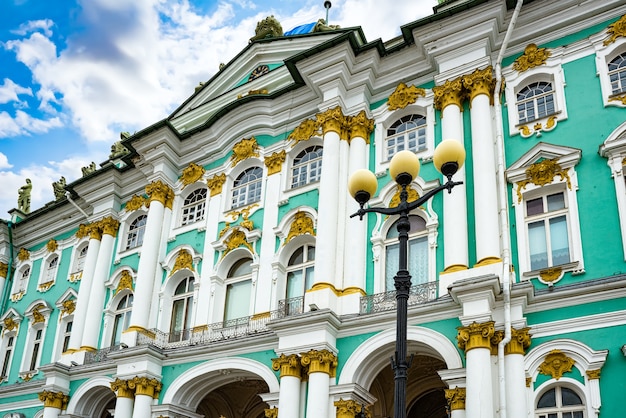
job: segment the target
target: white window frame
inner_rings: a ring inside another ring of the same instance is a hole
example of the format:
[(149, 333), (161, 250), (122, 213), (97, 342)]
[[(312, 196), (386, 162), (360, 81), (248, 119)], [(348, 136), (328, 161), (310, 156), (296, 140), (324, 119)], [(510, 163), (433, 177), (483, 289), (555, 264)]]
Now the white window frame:
[[(255, 203), (260, 204), (263, 198), (263, 183), (265, 175), (262, 165), (254, 165), (254, 166), (243, 168), (237, 175), (233, 177), (230, 190), (229, 208), (233, 210), (245, 207)], [(253, 169), (259, 169), (261, 174), (260, 177), (252, 182), (248, 182), (241, 185), (234, 185), (238, 180), (246, 171), (249, 171)], [(258, 185), (259, 191), (257, 200), (250, 199), (250, 192), (249, 187), (253, 184)], [(245, 196), (244, 203), (240, 204), (235, 204), (234, 200), (235, 198), (235, 193), (239, 193), (245, 189)]]
[[(513, 69), (512, 64), (503, 70), (503, 75), (506, 80), (505, 90), (506, 104), (508, 108), (509, 136), (521, 135), (525, 138), (533, 135), (540, 136), (541, 132), (545, 132), (553, 130), (558, 122), (568, 119), (565, 95), (565, 79), (564, 72), (561, 66), (562, 62), (562, 55), (555, 51), (551, 51), (552, 55), (544, 64), (530, 69), (521, 73)], [(551, 84), (553, 89), (555, 112), (533, 120), (524, 122), (520, 122), (517, 108), (517, 95), (524, 87), (537, 82), (547, 82)], [(543, 127), (539, 130), (535, 130), (534, 126), (539, 123)], [(523, 127), (528, 127), (528, 133), (524, 133)]]
[[(172, 291), (168, 302), (169, 306), (169, 322), (167, 328), (169, 334), (169, 338), (168, 342), (175, 343), (190, 339), (192, 332), (184, 333), (193, 327), (196, 308), (198, 283), (197, 282), (198, 278), (193, 273), (189, 272), (183, 273), (181, 272), (176, 279), (172, 281)], [(184, 313), (186, 317), (189, 303), (191, 303), (189, 318), (185, 318), (189, 326), (181, 328), (179, 338), (175, 339), (171, 339), (174, 332), (172, 329), (173, 322), (174, 304), (180, 300), (184, 300), (184, 304), (185, 308)], [(182, 282), (187, 282), (189, 279), (193, 279), (192, 289), (178, 295), (175, 294), (175, 291)]]
[[(42, 260), (42, 263), (38, 284), (39, 287), (49, 282), (56, 283), (56, 279), (61, 261), (61, 253), (54, 252), (49, 254), (46, 258)], [(55, 261), (56, 258), (56, 262), (54, 267), (51, 267), (51, 263)]]
[(390, 111), (387, 105), (383, 105), (372, 111), (372, 115), (375, 121), (374, 131), (375, 151), (375, 173), (384, 174), (388, 168), (390, 159), (387, 158), (386, 149), (387, 130), (397, 121), (406, 116), (413, 114), (417, 114), (425, 117), (426, 123), (426, 148), (415, 154), (423, 161), (428, 161), (432, 160), (434, 150), (435, 126), (436, 121), (435, 117), (434, 100), (434, 95), (431, 90), (426, 90), (426, 96), (417, 98), (416, 102), (401, 109)]
[[(178, 212), (180, 217), (179, 225), (183, 227), (196, 224), (205, 220), (207, 216), (209, 195), (209, 189), (205, 186), (200, 187), (189, 188), (183, 192), (185, 192), (185, 196), (181, 201), (181, 206)], [(203, 199), (185, 205), (185, 201), (190, 198), (192, 194), (202, 193), (203, 190), (205, 194)], [(185, 211), (190, 209), (195, 208), (193, 219), (186, 218)], [(196, 216), (199, 211), (203, 212), (201, 216)]]
[(89, 241), (85, 240), (84, 242), (80, 242), (75, 248), (72, 263), (72, 267), (69, 275), (68, 280), (72, 282), (75, 282), (81, 279), (83, 275), (84, 265), (88, 253)]
[(599, 152), (601, 156), (607, 158), (607, 164), (611, 171), (615, 186), (618, 214), (617, 214), (620, 224), (620, 228), (622, 241), (624, 260), (626, 260), (626, 167), (624, 164), (626, 157), (626, 121), (610, 134), (601, 146)]
[[(583, 418), (586, 418), (587, 414), (586, 400), (584, 395), (578, 386), (569, 384), (565, 382), (557, 384), (553, 383), (543, 388), (542, 391), (537, 394), (535, 404), (533, 405), (534, 411), (534, 416), (537, 418), (547, 418), (548, 414), (557, 414), (557, 418), (563, 418), (563, 413), (574, 412), (582, 412)], [(557, 406), (549, 409), (547, 408), (538, 409), (537, 404), (543, 395), (544, 396), (549, 390), (555, 390), (555, 394), (558, 393), (560, 394), (563, 388), (573, 391), (581, 400), (582, 404), (574, 407), (562, 406), (557, 405), (562, 401), (562, 395), (559, 397), (555, 397)]]
[[(38, 300), (30, 304), (25, 313), (25, 317), (29, 320), (29, 323), (25, 345), (23, 347), (23, 354), (20, 369), (20, 376), (30, 375), (30, 377), (38, 373), (44, 351), (44, 346), (51, 309), (44, 300)], [(33, 313), (37, 306), (41, 306), (37, 311), (45, 317), (43, 322), (34, 323), (35, 319)], [(36, 342), (40, 343), (36, 355), (35, 364), (34, 368), (30, 368), (32, 361)], [(37, 339), (37, 331), (41, 331), (41, 337)]]
[[(574, 166), (579, 162), (582, 154), (580, 150), (574, 148), (557, 146), (545, 143), (539, 143), (525, 154), (507, 170), (507, 180), (513, 184), (512, 200), (515, 213), (518, 254), (519, 270), (522, 279), (538, 278), (543, 283), (551, 286), (567, 272), (578, 274), (584, 273), (584, 264), (577, 198), (578, 183), (577, 176)], [(536, 198), (540, 196), (553, 194), (563, 190), (567, 209), (568, 231), (570, 247), (570, 263), (558, 266), (561, 270), (561, 275), (555, 281), (543, 282), (539, 273), (547, 269), (531, 270), (529, 244), (527, 232), (526, 205), (527, 200)], [(531, 182), (520, 188), (518, 183), (527, 180), (526, 169), (539, 159), (556, 159), (562, 169), (566, 170), (567, 176), (563, 178), (556, 174), (550, 184), (539, 186)]]
[[(128, 321), (130, 326), (130, 317), (132, 316), (132, 312), (134, 301), (134, 293), (129, 289), (123, 289), (111, 298), (109, 305), (105, 311), (105, 324), (103, 332), (103, 337), (101, 347), (109, 347), (114, 346), (113, 342), (116, 318), (118, 314), (123, 313), (125, 317), (128, 316)], [(118, 311), (117, 307), (123, 299), (128, 296), (132, 296), (133, 300), (130, 307), (123, 308), (123, 311)], [(126, 329), (125, 327), (122, 331), (122, 335)]]
[(57, 361), (62, 357), (63, 351), (63, 346), (66, 333), (66, 326), (68, 322), (73, 322), (74, 318), (74, 313), (66, 314), (63, 311), (64, 308), (63, 303), (71, 299), (76, 303), (77, 293), (71, 288), (64, 292), (62, 296), (55, 303), (57, 311), (59, 312), (59, 320), (56, 329), (56, 333), (54, 345), (52, 352), (51, 362)]
[(596, 71), (599, 78), (601, 88), (603, 103), (605, 107), (609, 106), (626, 107), (626, 104), (619, 100), (610, 100), (616, 96), (623, 96), (626, 92), (615, 95), (613, 94), (608, 67), (609, 62), (619, 55), (626, 52), (626, 38), (621, 37), (617, 38), (614, 42), (609, 45), (605, 46), (604, 43), (608, 36), (605, 31), (595, 35), (590, 38), (593, 44), (596, 54)]
[[(314, 150), (306, 154), (314, 152), (320, 152), (314, 148), (320, 148), (323, 156), (323, 145), (311, 145), (306, 147), (293, 157), (290, 168), (290, 189), (298, 189), (313, 183), (318, 183), (321, 179), (322, 162), (323, 158), (322, 156), (314, 159), (310, 159), (303, 163), (296, 165), (295, 160), (300, 154), (310, 150)], [(294, 172), (297, 169), (302, 169), (306, 167), (306, 181), (301, 185), (299, 181), (294, 186), (294, 181), (295, 177)], [(311, 179), (312, 167), (313, 164), (317, 164), (317, 171), (319, 171), (317, 178)]]
[[(287, 151), (286, 162), (286, 172), (287, 174), (282, 176), (281, 185), (283, 189), (280, 194), (279, 198), (282, 202), (286, 202), (290, 197), (305, 193), (319, 188), (321, 178), (321, 174), (319, 180), (312, 182), (306, 184), (298, 187), (292, 188), (292, 177), (295, 157), (299, 155), (303, 151), (308, 148), (316, 146), (323, 147), (323, 141), (321, 137), (313, 136), (309, 140), (297, 142), (293, 147)], [(322, 171), (323, 169), (323, 161), (322, 163)]]
[[(128, 218), (125, 224), (123, 239), (120, 240), (121, 248), (121, 253), (130, 253), (139, 251), (143, 245), (143, 240), (145, 237), (145, 229), (147, 225), (148, 212), (138, 211), (133, 216)], [(131, 232), (131, 228), (134, 222), (138, 221), (141, 216), (146, 216), (146, 223), (143, 227), (144, 232), (143, 232), (141, 244), (135, 245), (131, 247), (128, 247), (129, 236)]]
[[(12, 307), (0, 319), (0, 323), (2, 324), (2, 330), (0, 336), (0, 373), (2, 373), (2, 369), (4, 365), (9, 340), (13, 337), (12, 344), (12, 348), (9, 357), (5, 376), (0, 375), (0, 383), (8, 381), (15, 356), (17, 340), (21, 324), (22, 318)], [(4, 329), (4, 321), (8, 318), (12, 318), (16, 325), (16, 327), (12, 330)]]

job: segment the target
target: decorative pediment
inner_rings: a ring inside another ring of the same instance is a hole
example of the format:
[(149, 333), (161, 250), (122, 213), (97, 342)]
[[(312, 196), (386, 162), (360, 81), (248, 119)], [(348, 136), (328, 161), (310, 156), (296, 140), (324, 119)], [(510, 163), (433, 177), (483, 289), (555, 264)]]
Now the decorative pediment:
[(5, 314), (0, 317), (0, 326), (2, 329), (2, 334), (6, 333), (4, 332), (16, 331), (19, 325), (23, 318), (14, 308), (10, 308)]
[(46, 300), (39, 300), (32, 303), (26, 310), (24, 314), (33, 324), (45, 322), (47, 317), (49, 317), (50, 313), (53, 309)]

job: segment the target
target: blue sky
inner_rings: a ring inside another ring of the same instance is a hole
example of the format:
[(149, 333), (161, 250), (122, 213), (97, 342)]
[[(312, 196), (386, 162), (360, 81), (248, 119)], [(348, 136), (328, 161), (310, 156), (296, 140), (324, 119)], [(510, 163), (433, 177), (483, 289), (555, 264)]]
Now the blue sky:
[[(215, 74), (220, 63), (229, 61), (246, 46), (258, 21), (273, 14), (285, 30), (326, 17), (322, 0), (274, 0), (264, 1), (242, 0), (2, 0), (0, 7), (0, 218), (9, 219), (8, 210), (17, 206), (17, 191), (29, 177), (33, 184), (31, 210), (36, 210), (53, 200), (52, 183), (63, 176), (70, 182), (81, 176), (81, 168), (93, 161), (98, 164), (106, 160), (112, 143), (118, 140), (120, 131), (134, 132), (164, 118), (193, 92), (195, 86)], [(345, 27), (362, 26), (368, 41), (380, 38), (388, 40), (400, 34), (401, 25), (431, 14), (437, 0), (335, 0), (329, 13), (330, 23)]]

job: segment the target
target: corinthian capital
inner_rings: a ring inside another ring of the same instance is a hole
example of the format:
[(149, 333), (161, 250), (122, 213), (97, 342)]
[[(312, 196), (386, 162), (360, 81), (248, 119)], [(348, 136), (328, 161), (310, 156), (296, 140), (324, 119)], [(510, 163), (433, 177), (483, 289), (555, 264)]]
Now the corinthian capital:
[(160, 179), (156, 181), (151, 183), (146, 186), (145, 190), (148, 196), (150, 202), (154, 201), (158, 201), (165, 206), (171, 191), (171, 188), (167, 184), (162, 182)]
[(465, 91), (463, 88), (462, 78), (460, 77), (454, 80), (446, 80), (443, 85), (433, 87), (435, 109), (442, 111), (449, 105), (457, 105), (462, 111), (463, 107), (463, 102), (465, 98)]
[(337, 107), (327, 110), (322, 113), (316, 115), (317, 120), (321, 126), (323, 131), (324, 135), (329, 132), (334, 132), (341, 136), (341, 134), (345, 124), (345, 117), (343, 114), (341, 107), (337, 106)]
[(457, 341), (459, 348), (465, 350), (466, 354), (470, 350), (477, 348), (491, 349), (491, 341), (495, 332), (494, 323), (492, 320), (484, 323), (477, 323), (475, 322), (465, 327), (458, 327)]

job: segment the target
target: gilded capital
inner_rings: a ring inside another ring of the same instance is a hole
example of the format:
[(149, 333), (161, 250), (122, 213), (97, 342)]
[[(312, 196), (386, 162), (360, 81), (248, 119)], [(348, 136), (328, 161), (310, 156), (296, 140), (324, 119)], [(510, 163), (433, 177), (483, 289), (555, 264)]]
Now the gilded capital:
[(500, 330), (496, 330), (491, 338), (491, 355), (497, 356), (498, 354), (498, 346), (500, 343), (504, 338), (504, 331)]
[(342, 133), (345, 129), (345, 117), (340, 106), (334, 107), (336, 108), (329, 109), (322, 113), (316, 115), (317, 120), (322, 128), (323, 133), (324, 135), (330, 132), (334, 132), (341, 136)]
[(404, 83), (400, 83), (396, 88), (394, 92), (389, 96), (388, 101), (388, 110), (393, 110), (402, 109), (411, 104), (415, 103), (419, 95), (420, 96), (425, 97), (425, 89), (416, 87), (415, 85), (408, 86)]
[(445, 389), (445, 396), (449, 406), (450, 410), (465, 410), (466, 388), (462, 387), (456, 387), (452, 389)]
[(75, 235), (78, 239), (81, 239), (89, 235), (89, 225), (84, 224), (80, 224), (78, 229)]
[(300, 357), (296, 354), (292, 354), (287, 356), (285, 354), (281, 354), (280, 357), (272, 359), (272, 369), (276, 371), (280, 371), (280, 377), (290, 376), (299, 378), (300, 380), (302, 377), (302, 370)]
[(132, 379), (128, 381), (128, 388), (135, 391), (136, 396), (142, 395), (149, 396), (155, 399), (158, 397), (162, 388), (162, 384), (157, 379), (145, 377), (139, 377), (137, 376)]
[(214, 196), (220, 194), (222, 190), (223, 184), (224, 184), (226, 179), (226, 174), (222, 173), (223, 174), (215, 175), (211, 178), (207, 180), (207, 185), (210, 191), (210, 196)]
[(280, 173), (283, 164), (286, 158), (286, 152), (287, 151), (283, 150), (275, 153), (265, 158), (265, 164), (268, 169), (268, 175)]
[(174, 198), (175, 200), (175, 195), (174, 191), (170, 188), (167, 194), (165, 204), (165, 208), (172, 210), (173, 206)]
[(44, 403), (44, 408), (55, 408), (61, 410), (65, 410), (69, 401), (70, 397), (62, 392), (56, 392), (44, 390), (43, 392), (38, 393), (39, 400)]
[(204, 168), (192, 162), (189, 166), (184, 169), (180, 178), (183, 185), (186, 186), (195, 182), (202, 178), (205, 172)]
[(20, 248), (20, 249), (17, 256), (18, 260), (23, 261), (25, 261), (29, 259), (30, 257), (30, 253), (27, 249), (23, 248)]
[(100, 241), (102, 238), (102, 226), (101, 222), (97, 222), (87, 225), (88, 235), (89, 233), (90, 240), (93, 239)]
[(511, 328), (511, 340), (505, 347), (505, 355), (514, 354), (518, 354), (525, 355), (526, 350), (530, 347), (531, 341), (530, 327), (519, 329)]
[(367, 117), (365, 111), (361, 110), (357, 115), (346, 118), (348, 124), (349, 132), (349, 140), (351, 141), (355, 138), (359, 137), (364, 139), (368, 145), (370, 141), (370, 135), (374, 128), (374, 120)]
[(544, 362), (539, 367), (539, 371), (541, 374), (548, 375), (558, 380), (565, 373), (571, 371), (575, 361), (556, 348), (546, 355)]
[(274, 408), (264, 410), (265, 418), (278, 418), (278, 408), (274, 407)]
[(371, 414), (366, 406), (364, 409), (359, 403), (354, 400), (343, 400), (341, 397), (340, 400), (333, 403), (336, 408), (336, 418), (354, 418), (357, 414), (361, 413), (362, 409), (366, 417), (371, 417)]
[(536, 44), (531, 43), (524, 49), (524, 54), (515, 60), (513, 64), (513, 69), (521, 73), (535, 67), (545, 64), (547, 60), (550, 56), (551, 52), (545, 48), (538, 48)]
[(458, 332), (457, 337), (458, 347), (467, 353), (470, 350), (477, 348), (491, 349), (491, 340), (495, 332), (494, 321), (490, 321), (483, 323), (477, 323), (475, 322), (465, 327), (463, 326), (457, 328)]
[(460, 77), (454, 80), (448, 80), (442, 85), (433, 87), (434, 99), (434, 104), (436, 109), (442, 111), (449, 105), (457, 105), (462, 111), (463, 107), (463, 102), (465, 99), (465, 91), (463, 88), (462, 78)]
[(134, 389), (129, 388), (129, 380), (124, 380), (117, 378), (112, 382), (110, 384), (111, 390), (116, 393), (117, 398), (125, 398), (134, 399)]
[(107, 217), (105, 218), (104, 218), (99, 222), (102, 229), (102, 233), (114, 237), (116, 237), (118, 229), (120, 224), (119, 221), (111, 217)]
[(137, 210), (141, 208), (145, 205), (146, 201), (145, 197), (136, 194), (132, 196), (132, 197), (127, 203), (126, 201), (125, 207), (124, 207), (127, 212), (132, 212)]
[(336, 368), (338, 364), (337, 356), (333, 353), (325, 349), (321, 350), (311, 350), (305, 353), (301, 353), (301, 362), (302, 366), (308, 367), (308, 374), (319, 372), (328, 374), (331, 377), (335, 377)]
[(306, 119), (297, 126), (288, 137), (288, 140), (293, 141), (292, 147), (296, 145), (299, 141), (306, 141), (310, 139), (313, 135), (319, 131), (321, 125), (319, 121), (312, 119)]
[(6, 263), (0, 262), (0, 277), (6, 278), (8, 274), (8, 264)]
[(147, 185), (145, 189), (146, 193), (149, 197), (149, 202), (155, 201), (159, 202), (165, 206), (171, 189), (167, 184), (162, 182), (161, 180), (157, 180)]
[(495, 81), (493, 74), (492, 67), (490, 66), (482, 70), (477, 69), (472, 74), (463, 76), (463, 85), (469, 94), (470, 103), (477, 96), (481, 94), (487, 95), (490, 99), (490, 103), (493, 103), (493, 97), (495, 85)]
[(594, 370), (588, 370), (587, 369), (586, 374), (589, 380), (600, 379), (601, 369), (596, 369)]

